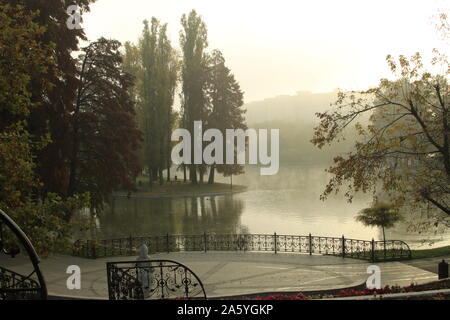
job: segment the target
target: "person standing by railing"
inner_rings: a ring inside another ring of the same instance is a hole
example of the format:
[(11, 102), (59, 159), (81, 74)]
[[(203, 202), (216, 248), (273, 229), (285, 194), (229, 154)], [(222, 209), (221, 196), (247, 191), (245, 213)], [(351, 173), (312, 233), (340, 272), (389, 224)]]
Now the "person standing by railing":
[(141, 262), (136, 262), (137, 274), (137, 278), (142, 289), (144, 299), (149, 297), (151, 290), (152, 277), (152, 273), (154, 273), (151, 262), (149, 262), (150, 258), (148, 254), (148, 248), (144, 243), (139, 250), (139, 255), (136, 260)]

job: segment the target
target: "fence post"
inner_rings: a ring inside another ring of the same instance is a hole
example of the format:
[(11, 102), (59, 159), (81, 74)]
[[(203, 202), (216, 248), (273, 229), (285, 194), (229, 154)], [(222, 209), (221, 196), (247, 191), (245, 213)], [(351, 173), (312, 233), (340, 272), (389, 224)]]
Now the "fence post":
[(371, 244), (371, 261), (374, 262), (375, 262), (375, 242), (373, 237)]
[(207, 236), (205, 231), (204, 233), (204, 251), (206, 254), (207, 250)]
[(345, 244), (345, 238), (343, 234), (342, 239), (342, 258), (345, 258), (345, 249), (346, 251)]
[(96, 242), (94, 241), (91, 242), (92, 253), (93, 259), (96, 259), (97, 258), (96, 249)]
[(132, 236), (130, 234), (129, 239), (129, 255), (131, 256), (133, 253)]
[(312, 236), (310, 232), (309, 237), (309, 254), (312, 255)]
[(170, 253), (169, 238), (169, 233), (167, 233), (166, 236), (166, 245), (167, 253)]
[(277, 235), (275, 231), (274, 236), (274, 249), (276, 255), (277, 253)]
[(89, 258), (90, 256), (90, 241), (88, 240), (86, 240), (86, 242), (84, 246), (83, 247), (83, 253), (85, 258)]

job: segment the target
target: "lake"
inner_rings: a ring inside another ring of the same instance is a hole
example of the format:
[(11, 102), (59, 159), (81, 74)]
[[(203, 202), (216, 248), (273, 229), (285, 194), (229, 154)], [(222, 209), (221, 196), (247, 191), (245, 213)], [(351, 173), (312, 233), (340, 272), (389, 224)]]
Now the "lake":
[[(185, 234), (220, 233), (256, 233), (300, 235), (312, 234), (321, 236), (340, 237), (344, 235), (349, 238), (371, 240), (382, 240), (381, 229), (365, 227), (354, 219), (357, 212), (363, 208), (370, 206), (371, 197), (367, 195), (359, 195), (349, 204), (340, 193), (322, 202), (319, 197), (327, 182), (328, 176), (323, 167), (310, 165), (302, 166), (282, 166), (277, 176), (260, 176), (258, 167), (246, 167), (246, 174), (232, 178), (234, 183), (248, 185), (248, 192), (218, 196), (162, 198), (142, 198), (112, 197), (105, 209), (96, 219), (97, 228), (91, 236), (102, 238), (112, 238), (145, 235)], [(414, 234), (407, 230), (407, 217), (406, 221), (387, 231), (387, 239), (406, 240), (412, 247), (429, 247), (429, 241), (433, 241), (433, 247), (450, 243), (450, 234), (435, 234), (431, 231), (424, 234)], [(219, 178), (218, 182), (226, 182), (230, 179)], [(426, 238), (426, 244), (421, 243)]]

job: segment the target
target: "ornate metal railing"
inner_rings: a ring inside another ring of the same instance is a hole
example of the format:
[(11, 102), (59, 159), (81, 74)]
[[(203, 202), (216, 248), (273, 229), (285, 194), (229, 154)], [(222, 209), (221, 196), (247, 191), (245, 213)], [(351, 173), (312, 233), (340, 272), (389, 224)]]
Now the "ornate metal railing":
[(199, 235), (174, 235), (122, 238), (96, 241), (92, 240), (78, 240), (74, 243), (73, 254), (80, 257), (91, 258), (118, 256), (133, 256), (139, 247), (145, 243), (151, 252), (157, 252), (204, 251), (258, 251), (280, 253), (280, 252), (331, 255), (375, 261), (381, 261), (407, 259), (411, 259), (411, 252), (409, 246), (404, 242), (399, 240), (379, 241), (371, 241), (351, 239), (343, 237), (339, 238), (314, 236), (310, 235), (304, 236), (269, 234), (205, 234)]
[(17, 273), (13, 271), (0, 267), (0, 300), (32, 300), (41, 299), (41, 288), (38, 282), (31, 278), (32, 274), (28, 276), (24, 276)]
[(13, 258), (21, 252), (20, 248), (24, 249), (33, 267), (33, 271), (29, 275), (25, 276), (0, 266), (0, 300), (24, 300), (47, 299), (47, 290), (45, 280), (39, 266), (39, 258), (32, 244), (26, 235), (14, 221), (4, 212), (0, 208), (0, 254)]
[(202, 283), (192, 270), (180, 263), (168, 260), (150, 260), (146, 261), (107, 262), (107, 271), (109, 298), (111, 300), (139, 300), (162, 299), (206, 299), (206, 294)]

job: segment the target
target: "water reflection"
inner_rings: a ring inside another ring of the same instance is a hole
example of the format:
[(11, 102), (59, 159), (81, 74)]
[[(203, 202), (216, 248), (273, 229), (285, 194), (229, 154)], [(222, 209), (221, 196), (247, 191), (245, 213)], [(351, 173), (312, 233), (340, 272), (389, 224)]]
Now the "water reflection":
[[(308, 234), (337, 237), (344, 235), (349, 238), (382, 240), (381, 229), (365, 227), (354, 219), (357, 212), (371, 204), (370, 195), (360, 195), (354, 198), (353, 203), (348, 203), (341, 194), (332, 196), (326, 201), (321, 201), (319, 197), (329, 177), (324, 173), (323, 168), (311, 166), (283, 166), (277, 176), (260, 177), (258, 168), (250, 167), (246, 169), (246, 174), (233, 179), (235, 183), (249, 185), (249, 190), (241, 194), (187, 198), (139, 198), (113, 197), (96, 219), (98, 228), (88, 237), (111, 238), (144, 235), (182, 234), (221, 233), (271, 233), (301, 235)], [(421, 246), (423, 238), (435, 240), (434, 247), (450, 243), (450, 235), (447, 233), (435, 235), (431, 233), (423, 234), (413, 233), (407, 229), (409, 223), (408, 219), (416, 219), (409, 214), (404, 222), (387, 231), (387, 239), (407, 240), (413, 247)], [(227, 182), (227, 178), (220, 181)]]
[(244, 202), (231, 195), (221, 196), (182, 198), (137, 198), (113, 197), (105, 210), (98, 216), (99, 234), (100, 238), (111, 238), (125, 236), (175, 234), (200, 234), (204, 232), (231, 233), (248, 232), (247, 228), (241, 225), (241, 216), (244, 209)]

